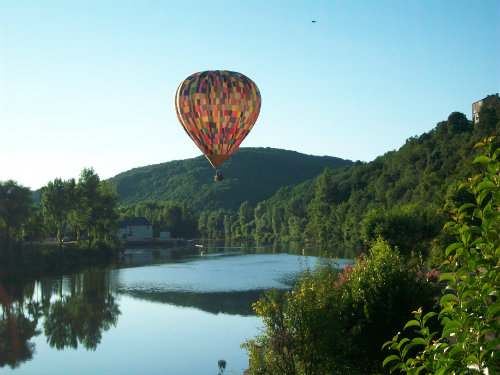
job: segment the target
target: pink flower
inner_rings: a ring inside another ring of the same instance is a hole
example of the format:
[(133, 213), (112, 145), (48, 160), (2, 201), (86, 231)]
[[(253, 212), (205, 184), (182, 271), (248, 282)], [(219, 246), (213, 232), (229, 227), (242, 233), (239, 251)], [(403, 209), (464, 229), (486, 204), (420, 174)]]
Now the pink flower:
[(426, 278), (428, 279), (437, 280), (438, 276), (439, 275), (437, 270), (433, 269), (428, 272), (427, 271)]

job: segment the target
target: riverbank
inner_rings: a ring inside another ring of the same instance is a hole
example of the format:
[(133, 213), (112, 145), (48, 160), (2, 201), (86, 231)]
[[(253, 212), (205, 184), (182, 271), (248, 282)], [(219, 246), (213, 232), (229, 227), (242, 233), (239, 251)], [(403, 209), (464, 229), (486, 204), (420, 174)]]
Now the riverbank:
[(42, 242), (30, 244), (18, 245), (8, 250), (2, 249), (0, 252), (0, 279), (13, 278), (36, 277), (48, 274), (77, 271), (87, 267), (110, 264), (121, 250), (120, 244), (115, 242), (93, 241), (90, 245), (86, 242), (78, 242), (74, 241), (67, 243)]
[(29, 242), (13, 246), (10, 250), (0, 249), (0, 279), (15, 278), (35, 278), (47, 274), (51, 275), (79, 271), (87, 267), (104, 266), (122, 262), (128, 250), (142, 250), (147, 249), (152, 250), (169, 249), (169, 254), (174, 256), (199, 252), (195, 240), (176, 239), (162, 240), (155, 239), (148, 241), (123, 242), (119, 240), (109, 241), (94, 241), (90, 244), (86, 241), (73, 241), (60, 243), (55, 240), (49, 240), (37, 242)]

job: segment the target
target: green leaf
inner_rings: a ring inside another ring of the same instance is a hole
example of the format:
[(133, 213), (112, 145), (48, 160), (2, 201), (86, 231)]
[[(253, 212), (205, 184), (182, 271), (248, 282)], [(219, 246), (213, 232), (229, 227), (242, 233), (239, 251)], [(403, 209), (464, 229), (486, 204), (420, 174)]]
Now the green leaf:
[(417, 344), (410, 343), (406, 345), (403, 349), (401, 353), (403, 358), (405, 358), (408, 351), (413, 347), (417, 345)]
[(444, 329), (443, 327), (442, 337), (447, 337), (453, 333), (456, 333), (462, 330), (462, 325), (460, 322), (452, 320), (451, 320), (446, 323)]
[(479, 156), (474, 159), (473, 163), (487, 163), (491, 160), (486, 156), (482, 156), (484, 155), (480, 156)]
[(441, 375), (445, 374), (445, 373), (448, 369), (448, 367), (447, 366), (443, 366), (439, 368), (438, 368), (435, 374), (436, 375)]
[(450, 350), (449, 355), (450, 358), (454, 358), (456, 356), (460, 354), (465, 353), (465, 351), (462, 347), (458, 346), (455, 346)]
[(457, 242), (458, 243), (454, 243), (448, 246), (445, 251), (445, 255), (448, 256), (452, 251), (457, 249), (458, 248), (462, 246), (462, 244)]
[(497, 301), (489, 306), (487, 310), (487, 314), (489, 319), (496, 317), (500, 310), (500, 301)]
[(488, 342), (486, 348), (488, 349), (486, 350), (491, 350), (495, 348), (496, 346), (500, 344), (500, 338), (493, 338), (492, 340)]
[(405, 329), (409, 327), (414, 326), (420, 327), (420, 322), (416, 320), (411, 320), (407, 322), (404, 328)]
[(391, 355), (391, 356), (385, 358), (383, 362), (383, 366), (384, 368), (386, 364), (395, 360), (400, 360), (400, 358), (399, 357), (395, 355)]
[(420, 337), (418, 337), (414, 338), (411, 342), (412, 344), (417, 345), (424, 345), (425, 347), (426, 343), (424, 339)]
[(445, 294), (440, 300), (440, 305), (442, 306), (447, 303), (452, 302), (458, 302), (458, 298), (453, 294)]
[(397, 347), (399, 350), (406, 342), (411, 341), (408, 338), (403, 338), (399, 343)]
[(388, 341), (384, 343), (382, 347), (383, 350), (385, 347), (394, 343), (394, 341)]
[(496, 160), (498, 156), (500, 153), (500, 148), (497, 148), (494, 152), (491, 158), (492, 160)]
[(445, 281), (451, 281), (455, 282), (454, 276), (452, 274), (448, 273), (442, 273), (439, 280), (440, 282)]
[(487, 169), (490, 174), (495, 174), (497, 170), (498, 166), (498, 162), (497, 162), (493, 160), (488, 163)]
[(418, 367), (418, 368), (415, 373), (417, 375), (419, 375), (422, 370), (426, 368), (426, 366), (422, 366)]
[(468, 356), (465, 361), (467, 362), (465, 363), (471, 363), (478, 364), (479, 362), (476, 356), (472, 354)]
[(445, 230), (451, 226), (453, 226), (454, 227), (457, 223), (453, 221), (449, 221), (451, 222), (447, 222), (444, 226), (443, 229), (445, 229)]
[(426, 314), (423, 318), (423, 325), (425, 325), (428, 320), (429, 319), (434, 316), (438, 314), (435, 312), (430, 312)]
[(496, 185), (492, 182), (487, 180), (488, 181), (483, 181), (477, 185), (477, 190), (480, 191), (484, 190), (485, 189), (496, 189)]
[(459, 208), (458, 213), (458, 214), (462, 213), (462, 211), (466, 210), (468, 208), (476, 207), (476, 205), (472, 203), (467, 203), (463, 205)]

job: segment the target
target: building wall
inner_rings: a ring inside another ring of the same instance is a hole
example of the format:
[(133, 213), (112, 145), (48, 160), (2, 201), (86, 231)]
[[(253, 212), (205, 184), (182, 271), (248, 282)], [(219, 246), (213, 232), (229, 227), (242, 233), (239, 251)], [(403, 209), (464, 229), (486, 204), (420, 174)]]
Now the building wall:
[(472, 106), (472, 115), (473, 123), (476, 124), (479, 120), (479, 113), (482, 106), (487, 103), (492, 101), (494, 98), (498, 97), (499, 94), (493, 94), (495, 95), (490, 95), (483, 99), (473, 103)]
[(119, 228), (119, 234), (120, 238), (124, 238), (125, 234), (127, 241), (143, 241), (148, 239), (152, 239), (153, 235), (152, 230), (152, 226), (150, 225), (145, 226), (144, 224), (140, 226), (128, 226), (124, 228)]

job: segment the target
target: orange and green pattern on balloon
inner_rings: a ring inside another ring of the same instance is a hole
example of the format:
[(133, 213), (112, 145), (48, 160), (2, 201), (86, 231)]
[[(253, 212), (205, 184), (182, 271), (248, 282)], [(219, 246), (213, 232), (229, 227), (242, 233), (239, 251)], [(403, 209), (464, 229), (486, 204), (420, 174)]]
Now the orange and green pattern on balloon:
[(206, 71), (191, 75), (182, 82), (177, 89), (175, 97), (176, 114), (184, 129), (189, 136), (206, 156), (216, 169), (236, 151), (255, 123), (259, 114), (261, 105), (261, 98), (260, 93), (255, 83), (243, 74), (229, 71)]

